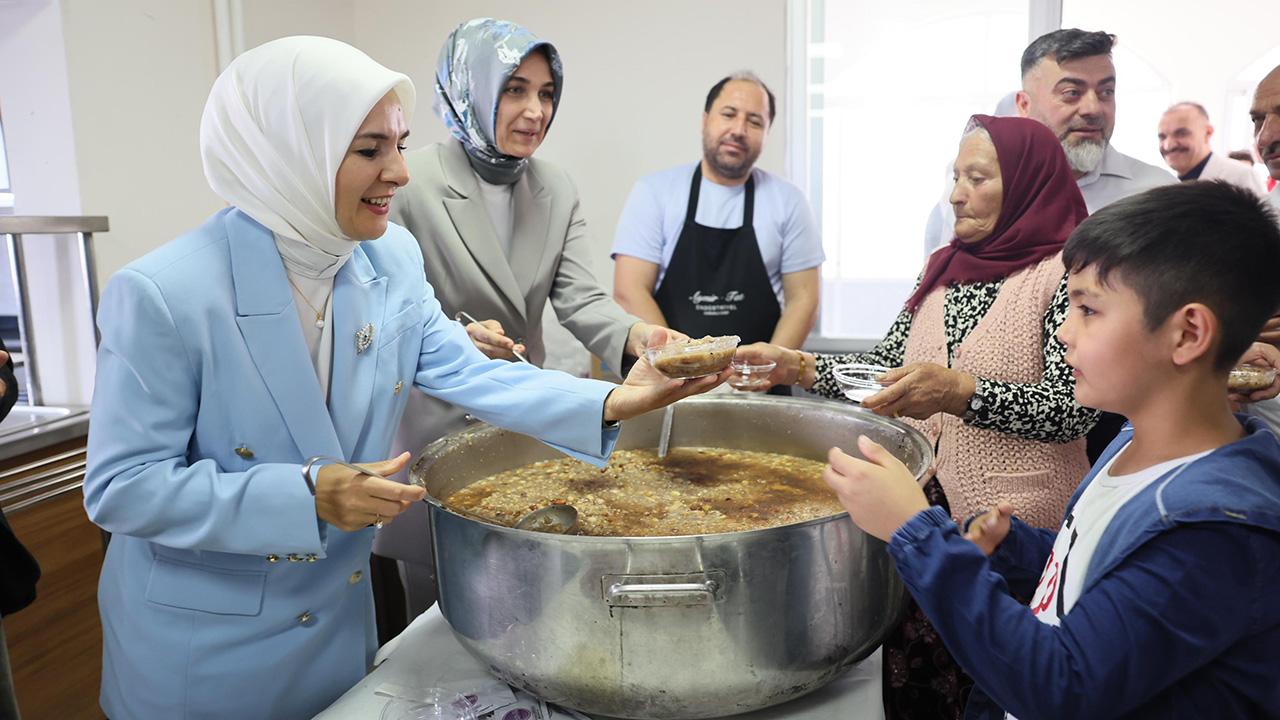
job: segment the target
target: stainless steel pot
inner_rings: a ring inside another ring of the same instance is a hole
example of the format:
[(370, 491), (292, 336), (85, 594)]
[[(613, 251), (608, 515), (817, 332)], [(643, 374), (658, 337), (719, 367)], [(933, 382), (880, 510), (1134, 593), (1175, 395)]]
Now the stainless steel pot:
[[(737, 533), (652, 538), (559, 536), (500, 527), (448, 511), (437, 499), (493, 473), (558, 456), (556, 451), (527, 437), (486, 426), (464, 431), (430, 444), (412, 466), (411, 478), (428, 489), (442, 612), (464, 647), (502, 679), (548, 700), (589, 713), (656, 720), (718, 717), (777, 704), (815, 690), (875, 649), (900, 614), (905, 592), (882, 543), (860, 532), (845, 514), (780, 527)], [(920, 478), (934, 459), (925, 437), (909, 427), (845, 404), (792, 398), (702, 396), (677, 403), (672, 434), (672, 446), (702, 446), (769, 451), (823, 460), (832, 445), (856, 453), (856, 437), (863, 433), (887, 447)], [(618, 449), (656, 446), (662, 412), (624, 422)]]

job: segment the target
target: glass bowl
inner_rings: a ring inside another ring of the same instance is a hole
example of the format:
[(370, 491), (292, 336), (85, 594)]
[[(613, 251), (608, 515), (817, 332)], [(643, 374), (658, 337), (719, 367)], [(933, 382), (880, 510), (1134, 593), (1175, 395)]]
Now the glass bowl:
[(860, 404), (866, 398), (879, 392), (887, 386), (879, 382), (877, 378), (888, 372), (890, 368), (876, 365), (858, 364), (839, 364), (832, 368), (833, 376), (847, 398)]
[(380, 720), (476, 720), (473, 698), (448, 689), (431, 687), (423, 689), (420, 696), (413, 699), (393, 698), (385, 705), (380, 716)]
[(1238, 393), (1247, 394), (1270, 387), (1274, 383), (1277, 373), (1275, 368), (1247, 364), (1234, 367), (1229, 373), (1227, 386), (1229, 391)]
[(663, 375), (672, 379), (683, 379), (694, 378), (718, 373), (729, 365), (741, 338), (735, 335), (714, 337), (708, 336), (703, 338), (672, 342), (659, 346), (646, 348), (645, 353), (650, 363)]
[(769, 375), (776, 368), (776, 363), (772, 361), (766, 361), (762, 363), (754, 364), (745, 361), (733, 360), (729, 365), (735, 372), (727, 379), (727, 384), (736, 389), (743, 390), (756, 390), (765, 388), (770, 386)]

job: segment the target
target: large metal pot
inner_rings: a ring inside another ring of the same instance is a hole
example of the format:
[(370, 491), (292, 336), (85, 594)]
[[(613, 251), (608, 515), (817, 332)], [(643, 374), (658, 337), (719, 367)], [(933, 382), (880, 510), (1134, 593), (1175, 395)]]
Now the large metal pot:
[[(441, 610), (463, 646), (502, 679), (553, 702), (594, 714), (659, 720), (724, 716), (777, 704), (813, 691), (874, 650), (900, 614), (905, 592), (882, 543), (860, 532), (845, 514), (775, 528), (735, 533), (654, 538), (558, 536), (491, 525), (447, 510), (437, 499), (490, 474), (558, 456), (556, 451), (525, 436), (486, 426), (463, 431), (429, 445), (411, 468), (412, 480), (428, 488)], [(932, 462), (932, 450), (923, 436), (909, 427), (842, 403), (765, 396), (735, 397), (703, 396), (679, 402), (675, 411), (671, 446), (703, 446), (770, 451), (823, 460), (832, 445), (856, 453), (855, 438), (864, 433), (889, 449), (920, 477)], [(656, 447), (661, 412), (624, 422), (617, 448)]]

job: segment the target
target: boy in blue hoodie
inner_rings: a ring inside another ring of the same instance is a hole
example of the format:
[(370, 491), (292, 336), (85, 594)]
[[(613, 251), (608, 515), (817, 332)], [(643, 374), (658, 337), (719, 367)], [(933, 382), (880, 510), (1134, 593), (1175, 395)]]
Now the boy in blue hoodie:
[[(1161, 187), (1110, 205), (1081, 224), (1063, 249), (1072, 309), (1059, 334), (1075, 376), (1078, 403), (1121, 414), (1130, 420), (1073, 495), (1058, 533), (1026, 526), (1004, 504), (971, 521), (967, 533), (927, 500), (906, 469), (880, 446), (859, 437), (862, 460), (832, 448), (824, 477), (860, 528), (884, 540), (906, 585), (959, 663), (977, 682), (966, 718), (1243, 718), (1280, 717), (1280, 442), (1260, 421), (1231, 413), (1225, 384), (1228, 370), (1241, 359), (1275, 363), (1275, 355), (1251, 342), (1280, 304), (1280, 232), (1275, 218), (1250, 192), (1210, 181)], [(1009, 591), (1032, 599), (1029, 607), (1014, 600)], [(1276, 385), (1251, 399), (1276, 394)]]

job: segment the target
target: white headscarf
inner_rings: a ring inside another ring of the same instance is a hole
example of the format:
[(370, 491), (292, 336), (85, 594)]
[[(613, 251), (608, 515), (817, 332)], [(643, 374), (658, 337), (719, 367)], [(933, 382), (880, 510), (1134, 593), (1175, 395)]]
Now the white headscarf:
[(328, 37), (296, 36), (271, 41), (237, 56), (215, 81), (204, 110), (200, 131), (201, 153), (206, 177), (216, 194), (274, 232), (285, 265), (292, 273), (311, 278), (334, 277), (356, 245), (340, 228), (335, 217), (335, 177), (356, 132), (373, 107), (392, 89), (401, 101), (406, 126), (411, 118), (417, 93), (408, 77), (385, 68), (354, 47)]

